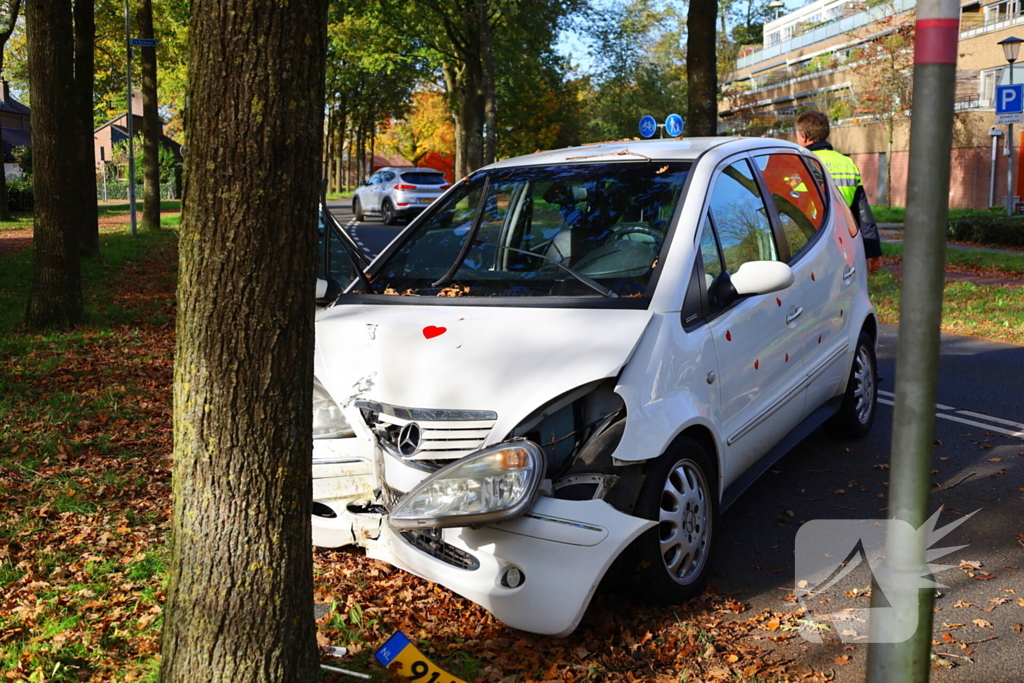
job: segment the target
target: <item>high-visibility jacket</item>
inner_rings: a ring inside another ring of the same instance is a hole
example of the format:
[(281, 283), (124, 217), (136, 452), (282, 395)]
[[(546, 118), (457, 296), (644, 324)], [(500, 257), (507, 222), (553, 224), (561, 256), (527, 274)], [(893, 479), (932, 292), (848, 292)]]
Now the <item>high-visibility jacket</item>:
[(861, 185), (861, 177), (859, 169), (854, 161), (846, 156), (833, 150), (822, 149), (812, 151), (823, 163), (835, 182), (837, 187), (847, 204), (853, 209), (855, 195), (857, 187)]

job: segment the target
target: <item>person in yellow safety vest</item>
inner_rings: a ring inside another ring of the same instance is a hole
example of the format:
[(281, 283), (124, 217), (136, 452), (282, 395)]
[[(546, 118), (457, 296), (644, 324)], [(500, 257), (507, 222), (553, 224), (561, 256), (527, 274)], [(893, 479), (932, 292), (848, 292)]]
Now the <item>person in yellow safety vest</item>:
[(812, 110), (803, 113), (796, 119), (796, 131), (797, 143), (815, 153), (826, 167), (853, 213), (863, 237), (869, 273), (875, 274), (882, 265), (881, 245), (877, 226), (861, 181), (861, 174), (855, 162), (848, 157), (835, 151), (827, 141), (830, 131), (828, 116), (820, 111)]

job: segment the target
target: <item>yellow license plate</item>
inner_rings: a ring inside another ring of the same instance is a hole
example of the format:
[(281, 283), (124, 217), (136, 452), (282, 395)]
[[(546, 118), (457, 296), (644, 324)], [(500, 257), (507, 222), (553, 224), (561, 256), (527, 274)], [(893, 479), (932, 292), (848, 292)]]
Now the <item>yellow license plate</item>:
[(429, 204), (433, 202), (435, 200), (432, 198), (424, 198), (419, 201), (423, 204)]
[(375, 656), (379, 663), (393, 673), (416, 683), (464, 683), (466, 682), (449, 674), (434, 664), (414, 646), (402, 632), (398, 631), (382, 646), (376, 651)]

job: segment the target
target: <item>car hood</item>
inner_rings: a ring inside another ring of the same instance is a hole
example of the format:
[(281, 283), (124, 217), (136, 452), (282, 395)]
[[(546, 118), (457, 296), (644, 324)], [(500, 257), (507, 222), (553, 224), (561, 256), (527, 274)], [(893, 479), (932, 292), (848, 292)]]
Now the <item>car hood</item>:
[(367, 399), (408, 408), (494, 411), (499, 416), (488, 442), (503, 438), (518, 422), (549, 400), (589, 382), (614, 376), (631, 357), (652, 315), (649, 310), (380, 305), (337, 305), (319, 314), (316, 326), (316, 375), (351, 419), (355, 399)]

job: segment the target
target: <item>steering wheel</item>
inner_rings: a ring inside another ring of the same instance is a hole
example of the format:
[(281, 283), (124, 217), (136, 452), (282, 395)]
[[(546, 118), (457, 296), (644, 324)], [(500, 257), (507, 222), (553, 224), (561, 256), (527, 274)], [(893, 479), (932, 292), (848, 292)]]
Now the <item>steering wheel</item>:
[(626, 228), (616, 231), (604, 242), (607, 244), (622, 240), (632, 234), (641, 234), (651, 237), (660, 249), (664, 237), (652, 228), (641, 226), (631, 226)]

